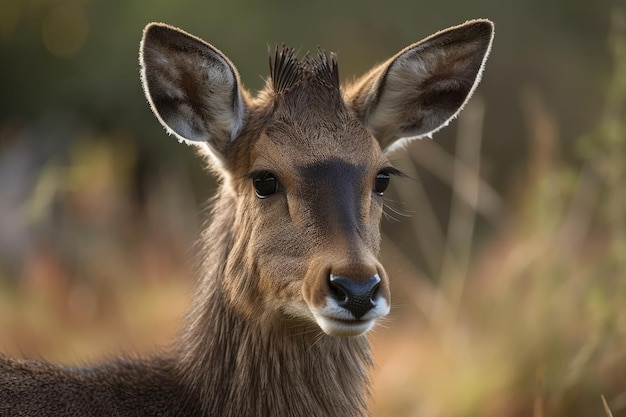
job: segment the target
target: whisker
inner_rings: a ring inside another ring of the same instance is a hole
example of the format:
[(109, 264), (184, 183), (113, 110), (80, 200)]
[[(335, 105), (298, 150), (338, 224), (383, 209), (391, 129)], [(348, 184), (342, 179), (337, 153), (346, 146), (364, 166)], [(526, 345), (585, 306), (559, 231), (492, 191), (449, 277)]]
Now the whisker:
[(383, 205), (383, 213), (385, 216), (387, 220), (392, 220), (400, 223), (400, 219), (391, 214), (392, 213), (401, 217), (406, 217), (404, 218), (412, 217), (412, 213), (410, 214), (395, 207), (394, 207), (386, 202)]
[(383, 214), (388, 221), (392, 221), (399, 222), (401, 221), (397, 218), (388, 213), (384, 210), (383, 209)]
[(411, 211), (403, 210), (399, 208), (395, 207), (391, 204), (390, 203), (402, 204), (401, 202), (385, 199), (383, 204), (384, 208), (387, 208), (392, 211), (396, 214), (403, 217), (412, 217), (413, 214), (415, 214), (415, 211)]
[(307, 352), (309, 352), (321, 342), (326, 334), (321, 331), (320, 330), (317, 336), (313, 342), (309, 347), (307, 350)]

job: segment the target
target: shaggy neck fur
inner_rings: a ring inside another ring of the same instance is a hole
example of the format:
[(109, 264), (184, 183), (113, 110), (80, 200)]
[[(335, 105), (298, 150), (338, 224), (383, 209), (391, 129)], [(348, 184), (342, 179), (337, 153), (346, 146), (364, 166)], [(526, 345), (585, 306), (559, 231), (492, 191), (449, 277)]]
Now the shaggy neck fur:
[[(197, 289), (194, 309), (189, 314), (188, 330), (183, 335), (179, 349), (183, 356), (179, 370), (188, 388), (189, 400), (200, 405), (204, 415), (229, 417), (252, 416), (328, 416), (354, 417), (366, 415), (366, 401), (369, 393), (367, 368), (371, 365), (369, 343), (364, 336), (352, 338), (334, 338), (326, 335), (308, 323), (294, 324), (293, 319), (275, 317), (272, 321), (268, 317), (254, 318), (244, 314), (234, 306), (224, 288), (224, 282), (236, 277), (228, 277), (225, 273), (228, 256), (238, 256), (233, 250), (235, 215), (234, 203), (223, 191), (214, 203), (213, 220), (204, 237), (204, 274)], [(253, 271), (241, 271), (250, 281), (255, 279)]]

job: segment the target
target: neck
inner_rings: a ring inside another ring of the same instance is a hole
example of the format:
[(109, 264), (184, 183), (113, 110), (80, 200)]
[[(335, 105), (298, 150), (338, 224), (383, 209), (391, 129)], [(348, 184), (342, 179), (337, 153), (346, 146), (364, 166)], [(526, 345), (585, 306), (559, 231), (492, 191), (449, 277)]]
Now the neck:
[[(182, 355), (181, 373), (190, 394), (201, 407), (205, 415), (230, 417), (246, 415), (263, 416), (326, 416), (361, 417), (366, 415), (366, 403), (368, 392), (368, 368), (371, 364), (369, 344), (364, 336), (352, 338), (336, 338), (325, 335), (316, 325), (297, 321), (284, 316), (256, 318), (240, 312), (225, 293), (223, 283), (229, 279), (225, 274), (227, 257), (232, 255), (232, 237), (229, 232), (235, 219), (229, 218), (234, 210), (224, 210), (219, 199), (214, 213), (227, 213), (223, 218), (214, 218), (209, 231), (213, 244), (205, 240), (205, 253), (211, 254), (204, 264), (204, 276), (200, 283), (179, 351)], [(247, 279), (254, 280), (253, 273)]]

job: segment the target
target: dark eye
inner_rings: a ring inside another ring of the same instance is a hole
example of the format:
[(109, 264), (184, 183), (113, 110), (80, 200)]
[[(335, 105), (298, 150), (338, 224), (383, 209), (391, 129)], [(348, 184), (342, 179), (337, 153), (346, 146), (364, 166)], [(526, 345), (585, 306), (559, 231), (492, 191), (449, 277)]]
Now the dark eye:
[(373, 189), (376, 194), (382, 195), (389, 185), (390, 177), (389, 173), (385, 171), (380, 171), (376, 176)]
[(278, 191), (278, 187), (279, 183), (272, 173), (266, 171), (263, 171), (253, 174), (252, 179), (255, 190), (256, 196), (262, 199), (268, 197)]

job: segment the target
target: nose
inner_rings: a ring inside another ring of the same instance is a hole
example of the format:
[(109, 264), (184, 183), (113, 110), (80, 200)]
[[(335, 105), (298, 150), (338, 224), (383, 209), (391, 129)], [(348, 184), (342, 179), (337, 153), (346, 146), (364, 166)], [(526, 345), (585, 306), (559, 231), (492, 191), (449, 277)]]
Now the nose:
[(331, 274), (329, 280), (331, 296), (337, 301), (340, 306), (350, 311), (356, 319), (360, 319), (364, 315), (370, 310), (376, 306), (375, 297), (380, 286), (381, 278), (376, 274), (364, 280), (356, 281), (346, 277)]

